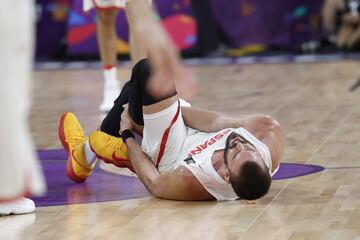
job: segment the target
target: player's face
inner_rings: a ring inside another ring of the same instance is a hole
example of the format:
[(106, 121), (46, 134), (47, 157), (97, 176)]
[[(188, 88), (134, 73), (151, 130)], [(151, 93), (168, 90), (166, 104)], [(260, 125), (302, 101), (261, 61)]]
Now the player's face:
[(258, 151), (255, 146), (239, 134), (232, 132), (227, 139), (224, 154), (224, 160), (227, 167), (233, 171), (237, 171), (245, 161), (255, 161), (262, 165), (264, 164), (261, 155)]

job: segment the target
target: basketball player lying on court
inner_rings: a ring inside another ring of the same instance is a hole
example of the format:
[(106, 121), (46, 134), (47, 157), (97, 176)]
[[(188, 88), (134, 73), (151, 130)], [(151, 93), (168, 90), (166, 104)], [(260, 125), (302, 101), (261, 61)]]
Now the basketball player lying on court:
[[(85, 181), (90, 174), (96, 162), (95, 156), (120, 167), (127, 167), (134, 171), (149, 191), (155, 196), (160, 198), (178, 200), (234, 200), (239, 198), (250, 200), (258, 199), (267, 193), (271, 184), (271, 177), (278, 168), (283, 151), (284, 141), (281, 128), (277, 121), (270, 117), (262, 114), (245, 115), (240, 118), (234, 118), (215, 112), (193, 108), (186, 102), (178, 97), (176, 90), (182, 81), (180, 75), (187, 76), (184, 67), (179, 64), (174, 48), (160, 26), (156, 23), (149, 30), (142, 28), (136, 32), (150, 43), (144, 43), (148, 47), (153, 44), (149, 51), (150, 60), (143, 59), (134, 66), (130, 81), (126, 83), (120, 95), (116, 100), (112, 109), (103, 121), (99, 131), (92, 132), (87, 141), (81, 127), (74, 114), (65, 112), (60, 121), (59, 136), (69, 155), (67, 166), (68, 177), (77, 182)], [(133, 130), (143, 135), (141, 148), (133, 136)], [(159, 83), (167, 86), (159, 91)]]

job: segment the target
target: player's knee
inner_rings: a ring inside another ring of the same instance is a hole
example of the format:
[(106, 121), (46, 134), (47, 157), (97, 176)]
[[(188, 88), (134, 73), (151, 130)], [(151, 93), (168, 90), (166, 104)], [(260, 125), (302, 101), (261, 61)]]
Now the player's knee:
[(141, 60), (135, 64), (133, 70), (135, 74), (136, 71), (136, 77), (139, 82), (142, 86), (145, 86), (147, 83), (150, 77), (151, 73), (151, 69), (149, 61), (147, 58)]
[(137, 85), (138, 96), (141, 96), (141, 99), (142, 105), (147, 106), (176, 95), (176, 92), (168, 94), (167, 96), (164, 96), (160, 98), (154, 96), (149, 92), (148, 88), (148, 84), (150, 79), (151, 73), (151, 67), (148, 59), (147, 58), (140, 60), (133, 68), (132, 77), (131, 81), (136, 81), (135, 85)]
[(147, 58), (145, 58), (136, 63), (133, 69), (133, 73), (131, 73), (135, 76), (135, 80), (137, 83), (141, 92), (141, 96), (148, 95), (147, 86), (148, 83), (150, 78), (151, 73), (151, 69), (149, 61)]
[(148, 59), (142, 59), (134, 66), (133, 73), (136, 77), (135, 76), (139, 88), (142, 100), (142, 105), (149, 105), (154, 103), (158, 101), (157, 99), (152, 96), (149, 92), (147, 87), (151, 74), (151, 69), (150, 64)]

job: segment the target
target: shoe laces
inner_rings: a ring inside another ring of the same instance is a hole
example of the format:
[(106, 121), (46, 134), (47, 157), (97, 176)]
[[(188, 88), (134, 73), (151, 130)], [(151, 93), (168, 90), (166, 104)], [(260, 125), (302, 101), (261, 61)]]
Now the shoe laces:
[(104, 140), (104, 141), (106, 144), (106, 148), (108, 148), (112, 149), (116, 151), (124, 151), (124, 149), (123, 149), (125, 144), (121, 144), (120, 142), (120, 138), (112, 137), (106, 137)]
[(87, 138), (82, 134), (82, 130), (78, 128), (76, 129), (75, 129), (71, 132), (70, 137), (68, 137), (65, 141), (68, 143), (74, 145), (72, 146), (77, 146), (81, 145), (85, 142)]

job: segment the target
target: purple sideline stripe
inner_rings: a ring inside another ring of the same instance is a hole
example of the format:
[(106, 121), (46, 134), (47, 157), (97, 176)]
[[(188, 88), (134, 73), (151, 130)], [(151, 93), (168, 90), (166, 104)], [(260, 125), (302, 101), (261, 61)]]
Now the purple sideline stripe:
[[(135, 177), (124, 176), (107, 172), (96, 166), (92, 174), (85, 183), (78, 184), (71, 181), (66, 174), (66, 164), (67, 154), (65, 150), (59, 149), (54, 149), (50, 150), (39, 150), (38, 153), (46, 179), (48, 189), (46, 197), (34, 198), (37, 207), (48, 206), (63, 205), (84, 203), (101, 202), (148, 197), (150, 195), (141, 182)], [(324, 170), (322, 166), (302, 164), (285, 163), (281, 163), (279, 171), (273, 177), (274, 180), (284, 179), (297, 177), (315, 173)]]
[(293, 178), (307, 175), (316, 173), (324, 170), (325, 168), (321, 166), (315, 165), (306, 164), (286, 163), (281, 163), (278, 172), (271, 178), (274, 180)]
[(66, 160), (67, 158), (67, 152), (63, 149), (50, 149), (48, 150), (39, 150), (37, 151), (39, 159), (42, 160)]
[(139, 198), (151, 196), (140, 181), (135, 177), (124, 176), (107, 172), (97, 167), (94, 170), (92, 174), (85, 183), (74, 183), (66, 176), (66, 161), (51, 161), (41, 162), (47, 185), (47, 191), (46, 195), (42, 197), (32, 198), (34, 200), (37, 207), (63, 205), (86, 203), (101, 202), (121, 200)]

